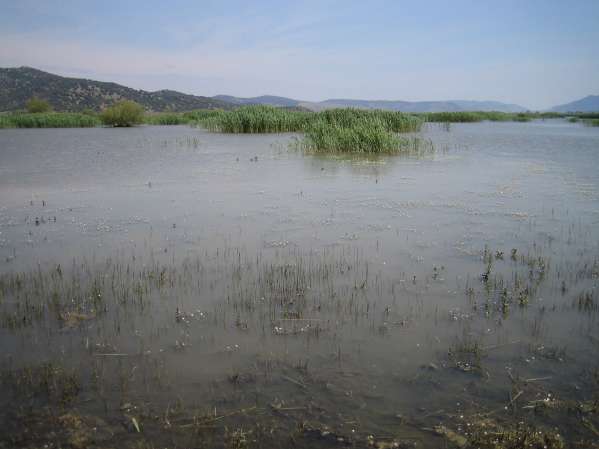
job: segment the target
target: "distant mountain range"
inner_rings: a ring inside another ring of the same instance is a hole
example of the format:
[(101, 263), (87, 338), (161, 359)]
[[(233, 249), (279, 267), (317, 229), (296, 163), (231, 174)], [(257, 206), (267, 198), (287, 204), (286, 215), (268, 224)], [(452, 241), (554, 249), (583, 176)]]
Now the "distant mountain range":
[(141, 104), (147, 111), (186, 111), (197, 109), (231, 108), (232, 104), (208, 97), (189, 95), (169, 90), (150, 92), (134, 89), (110, 82), (102, 82), (85, 79), (64, 77), (27, 67), (18, 68), (0, 68), (0, 111), (8, 111), (24, 109), (27, 100), (33, 96), (37, 96), (48, 101), (55, 111), (81, 111), (85, 109), (99, 110), (121, 99), (133, 100)]
[[(115, 83), (64, 77), (28, 67), (0, 68), (0, 111), (11, 111), (24, 109), (27, 100), (35, 95), (48, 101), (56, 111), (81, 111), (85, 109), (99, 110), (121, 99), (132, 100), (142, 104), (147, 111), (185, 111), (197, 109), (230, 109), (240, 105), (255, 104), (271, 105), (276, 107), (303, 108), (316, 111), (326, 109), (342, 107), (350, 107), (370, 109), (383, 109), (416, 113), (454, 111), (484, 111), (523, 112), (528, 109), (519, 105), (490, 101), (470, 101), (462, 100), (440, 101), (419, 101), (418, 102), (377, 100), (330, 99), (318, 102), (312, 102), (271, 95), (247, 98), (224, 95), (210, 97), (191, 95), (169, 90), (151, 92), (129, 88)], [(599, 111), (599, 96), (589, 96), (580, 100), (554, 107), (550, 111), (563, 112), (592, 112)]]
[(564, 104), (553, 107), (550, 111), (559, 112), (599, 112), (599, 95), (590, 95), (579, 100)]
[(515, 104), (509, 104), (493, 101), (467, 101), (463, 100), (441, 101), (423, 101), (419, 102), (376, 100), (330, 99), (319, 102), (310, 102), (275, 96), (265, 96), (245, 98), (217, 94), (216, 99), (239, 105), (248, 104), (262, 104), (283, 107), (301, 107), (316, 111), (326, 109), (334, 108), (351, 107), (367, 109), (382, 109), (406, 112), (434, 112), (457, 111), (491, 111), (514, 112), (523, 112), (528, 109)]
[(237, 97), (226, 95), (218, 95), (213, 97), (214, 98), (219, 100), (237, 105), (259, 104), (268, 105), (279, 107), (298, 107), (303, 102), (285, 97), (266, 95), (257, 97), (245, 98)]
[(316, 110), (321, 109), (341, 107), (352, 107), (370, 109), (383, 109), (414, 113), (435, 112), (472, 111), (490, 111), (513, 112), (525, 112), (527, 109), (521, 106), (513, 104), (509, 104), (493, 101), (468, 101), (462, 100), (440, 101), (419, 101), (415, 102), (401, 101), (373, 100), (329, 99), (318, 103), (300, 103), (301, 106)]

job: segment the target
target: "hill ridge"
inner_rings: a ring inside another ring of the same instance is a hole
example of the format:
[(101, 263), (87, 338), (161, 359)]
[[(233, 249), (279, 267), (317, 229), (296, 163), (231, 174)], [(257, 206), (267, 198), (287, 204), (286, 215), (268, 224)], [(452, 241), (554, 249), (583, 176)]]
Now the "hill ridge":
[(198, 109), (231, 108), (231, 104), (209, 97), (197, 96), (166, 89), (151, 92), (127, 87), (113, 82), (99, 81), (83, 78), (65, 77), (30, 67), (23, 66), (16, 68), (0, 68), (0, 111), (11, 111), (23, 109), (28, 99), (35, 96), (48, 100), (55, 111), (81, 111), (86, 109), (99, 110), (121, 99), (133, 100), (139, 103), (148, 111), (172, 111), (177, 112)]

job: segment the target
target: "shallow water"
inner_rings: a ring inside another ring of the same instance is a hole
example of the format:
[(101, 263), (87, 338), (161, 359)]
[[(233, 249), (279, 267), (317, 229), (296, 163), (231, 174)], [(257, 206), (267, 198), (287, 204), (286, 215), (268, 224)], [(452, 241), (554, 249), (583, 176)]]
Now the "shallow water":
[[(18, 436), (12, 443), (25, 447), (54, 439), (75, 447), (73, 426), (81, 428), (78, 438), (103, 448), (121, 440), (131, 445), (152, 441), (171, 446), (275, 447), (293, 440), (295, 445), (429, 447), (460, 443), (443, 428), (471, 437), (484, 415), (491, 429), (514, 422), (558, 431), (566, 442), (593, 441), (597, 409), (564, 418), (566, 400), (570, 410), (597, 399), (599, 330), (596, 291), (599, 273), (599, 129), (555, 120), (526, 123), (495, 123), (428, 125), (421, 136), (433, 142), (436, 152), (422, 157), (330, 158), (308, 156), (288, 148), (294, 135), (221, 135), (187, 127), (142, 127), (127, 129), (0, 130), (0, 294), (4, 427), (17, 436), (25, 415), (51, 410), (30, 424), (38, 438)], [(64, 377), (78, 383), (75, 394)], [(20, 403), (21, 415), (8, 405)], [(47, 414), (70, 418), (49, 420)]]

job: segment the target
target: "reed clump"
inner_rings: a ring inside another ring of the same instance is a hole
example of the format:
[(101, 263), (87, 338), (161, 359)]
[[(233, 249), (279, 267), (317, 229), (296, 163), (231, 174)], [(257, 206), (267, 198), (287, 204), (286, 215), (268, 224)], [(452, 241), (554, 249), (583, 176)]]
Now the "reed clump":
[(150, 125), (182, 125), (187, 124), (192, 120), (181, 113), (159, 113), (157, 114), (149, 114), (144, 117), (144, 123)]
[(332, 109), (323, 111), (317, 114), (313, 123), (324, 122), (328, 124), (345, 128), (351, 128), (357, 126), (362, 126), (366, 124), (381, 125), (388, 131), (396, 133), (412, 132), (416, 132), (420, 130), (423, 122), (421, 118), (411, 115), (395, 111), (381, 110), (368, 110), (352, 108), (346, 108), (344, 109)]
[(418, 137), (407, 138), (398, 135), (389, 129), (389, 125), (385, 121), (374, 119), (364, 119), (348, 126), (344, 126), (338, 123), (328, 123), (323, 119), (311, 124), (306, 128), (304, 137), (300, 145), (307, 153), (350, 153), (375, 155), (382, 154), (418, 153), (424, 150), (425, 146)]
[(15, 113), (0, 115), (0, 128), (67, 128), (90, 127), (94, 127), (101, 124), (100, 120), (95, 116), (79, 113), (64, 113), (49, 112), (45, 113)]
[(592, 119), (590, 120), (586, 120), (585, 122), (587, 125), (595, 127), (599, 127), (599, 119)]
[(197, 124), (211, 131), (229, 133), (266, 133), (289, 132), (303, 132), (315, 126), (320, 128), (323, 124), (343, 128), (351, 128), (355, 126), (363, 126), (367, 123), (381, 124), (385, 129), (391, 132), (412, 132), (420, 129), (423, 120), (414, 116), (393, 111), (356, 109), (352, 108), (327, 110), (317, 113), (312, 112), (279, 108), (263, 105), (250, 105), (241, 107), (231, 111), (207, 111), (197, 118)]
[(327, 110), (315, 115), (314, 119), (308, 123), (304, 130), (303, 148), (310, 153), (346, 153), (369, 154), (392, 154), (421, 152), (424, 148), (421, 144), (421, 140), (416, 137), (408, 138), (399, 136), (398, 133), (416, 132), (420, 130), (422, 124), (422, 120), (414, 116), (392, 111), (376, 110), (365, 110), (348, 108)]
[(400, 138), (396, 133), (416, 132), (420, 130), (423, 120), (415, 116), (393, 111), (355, 109), (351, 108), (326, 110), (318, 113), (285, 109), (261, 105), (243, 106), (233, 111), (216, 111), (198, 119), (197, 124), (211, 131), (229, 133), (262, 133), (301, 132), (305, 135), (300, 141), (300, 148), (313, 153), (336, 153), (389, 154), (410, 152), (420, 145), (413, 139)]
[(210, 114), (206, 114), (197, 121), (199, 125), (211, 131), (227, 133), (268, 133), (297, 132), (302, 130), (312, 118), (313, 113), (300, 111), (294, 111), (263, 105), (249, 105), (230, 111), (219, 111)]
[(536, 118), (548, 118), (535, 113), (510, 113), (494, 111), (458, 111), (456, 112), (435, 112), (423, 114), (424, 120), (428, 122), (449, 123), (471, 123), (485, 121), (509, 121), (526, 122)]

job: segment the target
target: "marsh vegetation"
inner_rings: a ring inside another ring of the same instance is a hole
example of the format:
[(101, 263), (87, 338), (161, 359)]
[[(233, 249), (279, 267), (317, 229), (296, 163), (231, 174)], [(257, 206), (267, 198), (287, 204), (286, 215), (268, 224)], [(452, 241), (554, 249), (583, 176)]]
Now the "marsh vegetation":
[(0, 128), (68, 128), (91, 127), (99, 126), (101, 123), (97, 117), (79, 113), (65, 113), (45, 112), (43, 113), (22, 113), (0, 114)]

